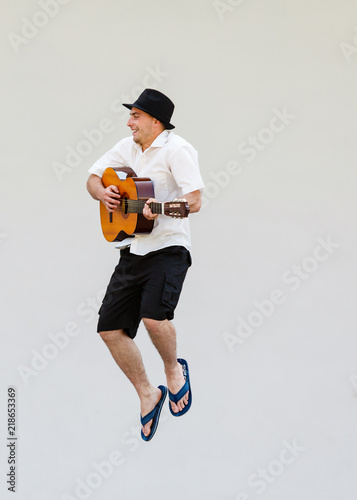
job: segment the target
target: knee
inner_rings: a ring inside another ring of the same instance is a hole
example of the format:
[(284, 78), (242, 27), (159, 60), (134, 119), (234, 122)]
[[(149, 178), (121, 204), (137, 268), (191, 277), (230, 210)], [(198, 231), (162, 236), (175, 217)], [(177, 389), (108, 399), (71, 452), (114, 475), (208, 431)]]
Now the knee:
[(160, 321), (148, 318), (142, 318), (144, 325), (150, 335), (154, 335), (159, 333), (162, 322), (163, 321)]
[(104, 342), (107, 344), (109, 344), (113, 342), (117, 337), (118, 332), (116, 331), (100, 331), (99, 334)]

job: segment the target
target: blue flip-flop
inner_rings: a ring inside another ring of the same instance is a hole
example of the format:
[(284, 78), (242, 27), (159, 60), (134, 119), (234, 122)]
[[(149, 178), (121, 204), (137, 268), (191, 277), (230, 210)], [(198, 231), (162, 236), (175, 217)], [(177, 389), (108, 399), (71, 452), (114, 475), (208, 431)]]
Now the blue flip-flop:
[(157, 429), (162, 408), (167, 395), (167, 388), (164, 386), (158, 386), (162, 393), (161, 397), (159, 401), (153, 410), (143, 417), (140, 414), (141, 423), (144, 427), (150, 420), (153, 420), (151, 427), (150, 434), (146, 437), (141, 429), (141, 436), (144, 441), (150, 441), (153, 437)]
[(178, 357), (177, 361), (182, 365), (183, 369), (183, 374), (185, 379), (185, 383), (178, 393), (174, 394), (169, 391), (169, 400), (176, 404), (189, 390), (188, 403), (182, 410), (177, 413), (173, 412), (170, 402), (169, 407), (170, 411), (173, 416), (178, 417), (183, 415), (190, 409), (192, 402), (192, 393), (190, 384), (189, 371), (187, 361)]

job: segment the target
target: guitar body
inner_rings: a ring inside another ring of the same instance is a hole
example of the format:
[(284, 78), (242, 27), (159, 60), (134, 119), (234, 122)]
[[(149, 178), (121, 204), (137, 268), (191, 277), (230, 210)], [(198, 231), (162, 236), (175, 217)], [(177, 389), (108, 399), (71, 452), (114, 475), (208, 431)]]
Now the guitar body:
[(153, 228), (154, 220), (150, 221), (145, 218), (142, 213), (131, 213), (125, 209), (125, 200), (140, 200), (145, 201), (149, 198), (154, 198), (153, 182), (148, 178), (128, 177), (122, 181), (118, 176), (115, 170), (111, 168), (107, 168), (104, 172), (102, 179), (103, 184), (106, 188), (111, 185), (117, 186), (119, 190), (121, 198), (121, 209), (110, 213), (102, 202), (100, 202), (100, 215), (103, 234), (106, 240), (111, 242), (116, 241), (121, 241), (126, 238), (134, 236), (136, 234), (150, 234)]

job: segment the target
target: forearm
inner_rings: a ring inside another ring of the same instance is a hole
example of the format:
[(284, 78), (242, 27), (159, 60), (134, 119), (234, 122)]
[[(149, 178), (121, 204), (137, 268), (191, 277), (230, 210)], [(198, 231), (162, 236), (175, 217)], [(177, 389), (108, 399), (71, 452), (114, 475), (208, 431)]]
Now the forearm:
[(105, 206), (109, 212), (113, 212), (119, 207), (120, 203), (120, 194), (119, 189), (116, 185), (111, 185), (105, 188), (103, 184), (102, 180), (99, 176), (92, 174), (89, 178), (87, 182), (87, 189), (90, 194), (94, 199), (102, 202)]
[(87, 182), (87, 189), (93, 199), (100, 201), (102, 199), (105, 189), (103, 185), (102, 181), (100, 177), (94, 174), (91, 174)]
[(200, 210), (201, 206), (201, 195), (199, 190), (192, 192), (185, 195), (184, 196), (183, 198), (185, 198), (190, 208), (190, 214), (195, 213), (196, 213)]

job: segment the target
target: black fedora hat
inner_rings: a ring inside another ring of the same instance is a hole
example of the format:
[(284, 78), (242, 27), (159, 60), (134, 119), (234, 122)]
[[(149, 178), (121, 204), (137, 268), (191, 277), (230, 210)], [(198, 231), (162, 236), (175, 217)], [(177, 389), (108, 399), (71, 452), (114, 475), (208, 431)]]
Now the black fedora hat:
[(145, 89), (133, 104), (122, 104), (130, 110), (134, 107), (143, 111), (147, 113), (162, 122), (166, 129), (171, 129), (176, 128), (170, 122), (174, 109), (174, 104), (167, 96), (160, 92), (154, 89)]

